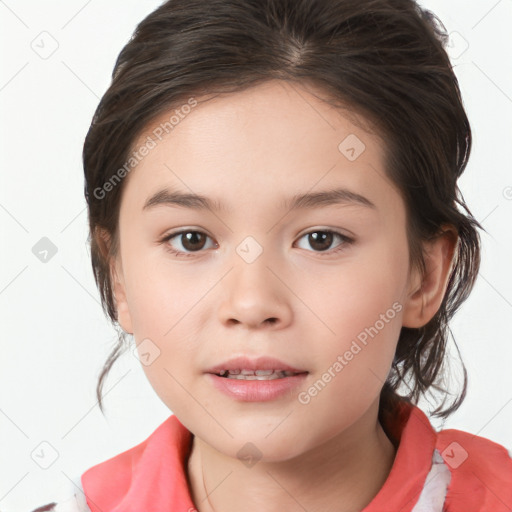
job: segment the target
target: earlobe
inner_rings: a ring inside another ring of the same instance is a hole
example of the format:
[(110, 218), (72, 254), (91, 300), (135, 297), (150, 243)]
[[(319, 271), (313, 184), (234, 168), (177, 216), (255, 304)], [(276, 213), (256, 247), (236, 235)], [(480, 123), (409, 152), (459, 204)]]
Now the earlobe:
[(435, 315), (438, 311), (444, 298), (453, 266), (455, 252), (457, 247), (458, 236), (454, 227), (445, 225), (437, 237), (424, 243), (424, 254), (426, 269), (425, 276), (420, 276), (419, 270), (415, 270), (412, 277), (409, 292), (406, 298), (402, 323), (403, 327), (419, 328), (427, 324)]

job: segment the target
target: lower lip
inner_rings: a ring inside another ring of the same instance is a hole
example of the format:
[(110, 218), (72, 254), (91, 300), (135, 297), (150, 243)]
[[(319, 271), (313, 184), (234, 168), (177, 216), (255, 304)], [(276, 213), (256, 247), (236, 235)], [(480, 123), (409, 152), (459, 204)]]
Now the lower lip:
[(207, 374), (216, 388), (231, 397), (241, 401), (254, 402), (258, 402), (274, 400), (292, 392), (297, 387), (303, 383), (308, 373), (300, 373), (292, 376), (269, 380), (251, 380), (233, 379), (219, 376), (215, 374)]

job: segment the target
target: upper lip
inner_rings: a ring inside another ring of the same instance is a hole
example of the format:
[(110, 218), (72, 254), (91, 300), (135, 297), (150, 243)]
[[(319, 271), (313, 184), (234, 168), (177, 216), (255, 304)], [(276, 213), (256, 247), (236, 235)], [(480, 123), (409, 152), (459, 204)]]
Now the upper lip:
[(288, 371), (298, 373), (307, 373), (307, 370), (295, 368), (275, 358), (265, 356), (256, 358), (252, 358), (245, 356), (233, 358), (214, 366), (206, 370), (206, 373), (220, 374), (224, 370), (240, 370), (244, 369), (256, 371), (257, 370), (265, 370)]

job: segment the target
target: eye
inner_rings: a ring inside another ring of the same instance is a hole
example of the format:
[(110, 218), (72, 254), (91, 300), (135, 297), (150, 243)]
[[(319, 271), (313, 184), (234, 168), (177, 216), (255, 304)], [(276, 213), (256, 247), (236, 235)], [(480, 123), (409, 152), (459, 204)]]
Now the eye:
[[(195, 230), (183, 230), (181, 231), (172, 233), (165, 236), (160, 242), (165, 244), (166, 251), (167, 250), (178, 257), (186, 257), (193, 256), (193, 252), (199, 252), (204, 248), (206, 239), (211, 238), (203, 232)], [(174, 238), (178, 239), (180, 248), (173, 247), (169, 242)], [(192, 251), (190, 253), (186, 251)]]
[[(202, 231), (194, 230), (182, 230), (180, 231), (167, 234), (160, 242), (164, 244), (166, 250), (177, 257), (189, 257), (193, 256), (195, 252), (201, 252), (205, 247), (207, 239), (212, 239)], [(307, 237), (307, 241), (314, 250), (313, 252), (317, 252), (331, 254), (344, 250), (347, 246), (354, 242), (352, 238), (332, 230), (315, 230), (303, 235), (299, 240)], [(334, 250), (328, 250), (336, 237), (343, 242), (337, 245)], [(175, 238), (178, 242), (178, 247), (174, 246), (170, 243)]]
[[(303, 235), (299, 240), (307, 237), (307, 241), (315, 250), (314, 252), (328, 252), (328, 254), (336, 253), (345, 249), (349, 245), (355, 241), (351, 238), (336, 231), (328, 230), (315, 230)], [(342, 242), (333, 250), (327, 251), (337, 236)]]

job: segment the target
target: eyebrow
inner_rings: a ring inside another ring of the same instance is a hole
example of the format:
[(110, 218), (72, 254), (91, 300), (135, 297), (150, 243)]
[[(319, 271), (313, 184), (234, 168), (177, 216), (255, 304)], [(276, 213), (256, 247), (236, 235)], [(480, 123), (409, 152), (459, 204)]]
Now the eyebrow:
[[(367, 198), (359, 194), (344, 188), (337, 188), (328, 190), (311, 193), (297, 194), (284, 201), (281, 206), (286, 210), (309, 209), (341, 204), (361, 206), (372, 209), (377, 210), (376, 205)], [(143, 211), (159, 206), (179, 206), (192, 209), (218, 211), (229, 211), (223, 204), (204, 196), (175, 190), (171, 190), (166, 188), (155, 193), (147, 199), (143, 207)]]

